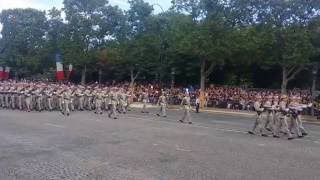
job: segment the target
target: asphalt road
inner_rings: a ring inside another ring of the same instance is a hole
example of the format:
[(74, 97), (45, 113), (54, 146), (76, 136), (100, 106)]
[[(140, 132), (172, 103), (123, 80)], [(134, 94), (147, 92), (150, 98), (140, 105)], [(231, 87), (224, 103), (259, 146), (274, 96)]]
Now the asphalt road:
[(134, 110), (125, 115), (121, 115), (119, 120), (108, 119), (106, 115), (96, 115), (92, 112), (74, 112), (68, 117), (63, 116), (57, 112), (33, 112), (29, 113), (17, 111), (0, 110), (0, 180), (56, 180), (60, 179), (75, 180), (190, 180), (320, 180), (320, 126), (305, 125), (311, 135), (305, 138), (289, 141), (284, 138), (278, 139), (250, 135), (245, 132), (253, 125), (253, 117), (241, 117), (219, 114), (204, 113), (196, 114), (192, 113), (194, 125), (182, 124), (177, 122), (182, 115), (182, 111), (170, 111), (167, 119), (156, 117), (154, 110), (149, 114), (141, 114), (138, 110)]

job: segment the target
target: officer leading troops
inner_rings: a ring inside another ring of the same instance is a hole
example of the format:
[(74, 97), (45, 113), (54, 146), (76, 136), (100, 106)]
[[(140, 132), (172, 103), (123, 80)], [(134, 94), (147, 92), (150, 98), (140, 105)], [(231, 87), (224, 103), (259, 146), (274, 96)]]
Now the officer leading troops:
[(65, 89), (62, 95), (63, 99), (63, 109), (62, 113), (65, 115), (69, 116), (70, 114), (71, 98), (72, 94), (72, 90), (67, 88), (68, 89)]
[(140, 98), (139, 98), (143, 104), (142, 111), (140, 112), (145, 113), (149, 113), (147, 110), (147, 104), (149, 100), (149, 96), (147, 91), (149, 90), (145, 89), (140, 96)]
[(188, 92), (186, 92), (181, 102), (181, 105), (184, 111), (184, 114), (181, 120), (179, 120), (179, 122), (184, 123), (186, 121), (189, 123), (187, 124), (192, 124), (190, 113), (191, 105), (190, 100), (190, 96)]
[(161, 95), (158, 100), (157, 104), (158, 104), (159, 107), (160, 105), (159, 114), (158, 112), (157, 116), (165, 117), (167, 116), (166, 113), (167, 99), (165, 95), (165, 93), (166, 92), (162, 91)]

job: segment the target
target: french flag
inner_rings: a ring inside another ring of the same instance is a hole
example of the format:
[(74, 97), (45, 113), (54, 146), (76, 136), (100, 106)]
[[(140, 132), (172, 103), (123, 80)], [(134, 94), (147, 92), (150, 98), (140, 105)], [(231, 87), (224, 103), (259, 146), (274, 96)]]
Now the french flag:
[(4, 80), (4, 70), (2, 66), (0, 68), (0, 80)]
[(3, 77), (4, 75), (3, 79), (8, 80), (10, 75), (10, 67), (7, 66), (5, 69), (4, 73)]
[(55, 57), (56, 63), (56, 69), (57, 67), (56, 76), (57, 80), (60, 81), (64, 80), (64, 74), (62, 61), (61, 54), (60, 52), (57, 52)]

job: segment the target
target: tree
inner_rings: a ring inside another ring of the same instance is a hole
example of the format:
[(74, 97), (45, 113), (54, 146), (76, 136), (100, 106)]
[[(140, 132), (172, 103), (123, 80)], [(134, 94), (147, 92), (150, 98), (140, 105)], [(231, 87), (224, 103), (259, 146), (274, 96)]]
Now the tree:
[(122, 32), (126, 38), (120, 41), (120, 47), (121, 57), (118, 63), (122, 65), (123, 69), (128, 71), (130, 75), (131, 85), (133, 85), (135, 81), (138, 77), (146, 68), (150, 68), (150, 62), (152, 62), (154, 57), (154, 42), (152, 37), (147, 30), (148, 22), (150, 20), (153, 9), (152, 6), (142, 0), (129, 0), (130, 8), (126, 13), (127, 20), (125, 24), (124, 32)]
[(262, 32), (267, 30), (267, 36), (272, 39), (266, 41), (270, 43), (265, 48), (266, 52), (265, 57), (267, 64), (280, 66), (282, 70), (282, 86), (281, 84), (282, 93), (285, 94), (288, 82), (295, 78), (296, 75), (304, 69), (306, 65), (310, 62), (310, 58), (313, 56), (314, 50), (310, 40), (310, 35), (306, 28), (306, 27), (313, 18), (315, 14), (313, 7), (308, 4), (301, 1), (290, 1), (282, 0), (280, 1), (271, 0), (267, 1), (259, 1), (254, 5), (258, 11), (257, 18), (257, 24)]
[[(202, 93), (205, 89), (205, 84), (206, 80), (213, 71), (215, 67), (222, 65), (227, 58), (230, 54), (229, 46), (229, 42), (230, 28), (225, 24), (224, 8), (223, 4), (220, 4), (219, 1), (195, 1), (192, 0), (188, 1), (176, 1), (175, 4), (178, 10), (182, 8), (182, 13), (188, 9), (190, 14), (190, 21), (192, 18), (192, 23), (185, 24), (180, 27), (182, 31), (177, 34), (185, 37), (181, 39), (180, 44), (181, 50), (188, 53), (198, 60), (200, 67), (200, 85)], [(197, 15), (199, 17), (194, 17)]]
[(4, 62), (1, 64), (5, 64), (15, 68), (16, 76), (20, 73), (25, 73), (29, 72), (29, 74), (41, 71), (40, 63), (41, 55), (44, 45), (44, 37), (47, 29), (47, 25), (46, 21), (45, 12), (40, 11), (33, 9), (11, 9), (7, 10), (2, 10), (0, 17), (0, 21), (3, 25), (2, 33), (2, 43), (6, 45), (2, 49), (1, 55)]
[(102, 28), (101, 22), (103, 22), (107, 11), (106, 9), (110, 9), (110, 6), (107, 6), (108, 0), (64, 0), (64, 10), (66, 14), (66, 19), (68, 22), (67, 32), (68, 36), (64, 45), (64, 54), (66, 61), (73, 64), (77, 67), (82, 68), (82, 76), (81, 81), (83, 85), (86, 80), (86, 76), (87, 66), (95, 63), (91, 63), (94, 58), (94, 54), (93, 50), (97, 44), (99, 45), (104, 42), (104, 38), (111, 34), (104, 34), (109, 31), (109, 27), (103, 26), (103, 31), (100, 31)]

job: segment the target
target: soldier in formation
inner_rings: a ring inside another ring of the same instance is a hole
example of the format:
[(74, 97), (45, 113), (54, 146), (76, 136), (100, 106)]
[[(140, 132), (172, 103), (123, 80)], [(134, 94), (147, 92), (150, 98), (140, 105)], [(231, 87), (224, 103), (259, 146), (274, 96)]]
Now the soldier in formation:
[(162, 91), (162, 93), (158, 100), (157, 105), (160, 106), (159, 113), (158, 112), (157, 116), (165, 117), (167, 116), (166, 113), (167, 103), (167, 99), (164, 91)]
[[(268, 136), (267, 132), (271, 132), (274, 138), (280, 138), (280, 134), (286, 135), (289, 141), (295, 138), (302, 138), (308, 134), (302, 124), (301, 117), (301, 113), (304, 109), (312, 106), (312, 104), (302, 104), (301, 99), (296, 96), (291, 96), (290, 98), (286, 95), (282, 95), (279, 102), (279, 95), (270, 96), (266, 97), (265, 101), (263, 102), (261, 95), (257, 95), (256, 100), (254, 104), (255, 111), (257, 112), (257, 116), (252, 130), (247, 132), (250, 134), (260, 134), (266, 137)], [(263, 118), (263, 113), (267, 114), (266, 115), (266, 119)]]
[[(109, 118), (117, 119), (120, 114), (125, 114), (133, 98), (139, 97), (137, 100), (143, 103), (142, 113), (148, 113), (147, 108), (147, 103), (149, 103), (149, 91), (146, 87), (139, 93), (134, 96), (133, 90), (126, 87), (107, 86), (103, 87), (99, 86), (88, 86), (41, 83), (16, 83), (4, 82), (0, 84), (0, 107), (5, 109), (24, 110), (28, 112), (35, 111), (59, 111), (68, 117), (72, 111), (77, 110), (82, 111), (86, 110), (90, 111), (94, 110), (95, 114), (103, 114), (103, 112), (107, 112)], [(266, 137), (270, 135), (279, 139), (282, 135), (287, 137), (290, 140), (296, 138), (301, 138), (308, 135), (303, 125), (301, 118), (302, 111), (306, 108), (311, 107), (313, 104), (303, 104), (300, 96), (294, 95), (289, 96), (284, 95), (272, 94), (267, 95), (257, 94), (255, 100), (254, 105), (257, 115), (253, 128), (247, 133), (254, 134), (258, 134)], [(190, 95), (187, 91), (181, 99), (181, 107), (183, 110), (183, 116), (180, 122), (192, 124), (190, 112), (191, 108)], [(166, 94), (163, 90), (157, 101), (159, 108), (158, 116), (166, 117), (167, 99)]]

